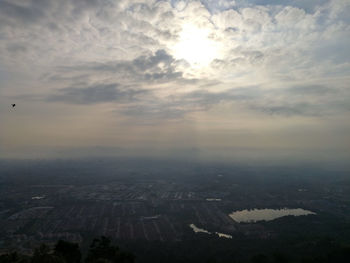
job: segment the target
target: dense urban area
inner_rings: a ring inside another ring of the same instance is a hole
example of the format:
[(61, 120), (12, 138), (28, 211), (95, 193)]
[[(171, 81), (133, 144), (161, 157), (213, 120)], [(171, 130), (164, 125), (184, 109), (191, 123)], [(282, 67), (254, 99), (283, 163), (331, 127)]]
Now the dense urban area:
[[(236, 165), (144, 160), (102, 160), (0, 161), (0, 254), (15, 251), (27, 255), (43, 243), (53, 246), (59, 239), (79, 244), (84, 253), (94, 237), (105, 236), (123, 248), (134, 253), (136, 262), (244, 262), (256, 255), (273, 255), (279, 253), (298, 262), (316, 254), (325, 257), (334, 250), (350, 244), (350, 179), (346, 169), (327, 169), (305, 166), (293, 167)], [(303, 209), (311, 212), (302, 216), (285, 216), (272, 220), (239, 222), (231, 216), (234, 211), (265, 209)]]

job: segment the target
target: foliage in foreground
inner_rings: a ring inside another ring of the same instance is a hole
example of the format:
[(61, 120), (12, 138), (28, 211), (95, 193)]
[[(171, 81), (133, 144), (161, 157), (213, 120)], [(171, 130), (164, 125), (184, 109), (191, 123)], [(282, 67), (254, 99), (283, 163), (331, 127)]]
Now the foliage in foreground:
[[(82, 263), (82, 254), (79, 245), (77, 244), (61, 240), (60, 239), (52, 249), (44, 243), (38, 248), (36, 248), (32, 256), (22, 255), (16, 252), (5, 254), (0, 256), (0, 263)], [(87, 263), (134, 263), (134, 255), (128, 252), (120, 250), (118, 246), (112, 245), (111, 240), (105, 237), (95, 238), (90, 246), (87, 256), (84, 261)]]
[[(52, 249), (48, 245), (44, 244), (34, 250), (34, 253), (30, 256), (20, 254), (16, 252), (0, 255), (0, 263), (90, 263), (135, 263), (135, 257), (132, 253), (122, 250), (117, 246), (112, 244), (111, 240), (103, 236), (93, 240), (84, 258), (78, 244), (59, 240)], [(178, 260), (185, 255), (181, 249), (172, 247), (179, 256), (173, 260), (169, 259), (165, 261), (158, 257), (148, 249), (146, 249), (150, 255), (138, 257), (138, 262), (146, 262), (148, 263), (161, 262), (216, 263), (293, 263), (346, 263), (350, 262), (350, 245), (341, 245), (329, 250), (329, 252), (322, 255), (316, 253), (311, 255), (307, 253), (300, 254), (298, 259), (294, 258), (282, 253), (277, 252), (270, 254), (263, 254), (261, 253), (249, 255), (248, 253), (246, 259), (235, 259), (234, 256), (228, 261), (222, 259), (220, 260), (213, 255), (209, 260), (203, 255), (201, 259), (193, 257), (192, 259)], [(158, 245), (156, 253), (161, 254), (162, 247)], [(169, 257), (175, 251), (170, 251), (169, 249), (162, 252), (169, 253)], [(227, 255), (229, 259), (231, 257)]]

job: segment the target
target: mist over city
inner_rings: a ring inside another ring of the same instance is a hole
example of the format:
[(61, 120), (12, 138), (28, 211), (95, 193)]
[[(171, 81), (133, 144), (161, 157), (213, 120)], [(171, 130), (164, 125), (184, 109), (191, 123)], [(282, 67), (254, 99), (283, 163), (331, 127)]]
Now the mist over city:
[(350, 262), (350, 2), (346, 0), (246, 0), (188, 0), (0, 0), (0, 262), (75, 262), (141, 262), (217, 262)]

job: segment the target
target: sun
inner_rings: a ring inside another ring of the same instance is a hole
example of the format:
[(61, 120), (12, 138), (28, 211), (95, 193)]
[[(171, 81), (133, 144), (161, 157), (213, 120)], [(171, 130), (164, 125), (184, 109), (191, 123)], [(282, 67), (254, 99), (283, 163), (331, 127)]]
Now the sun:
[(200, 28), (195, 25), (191, 24), (184, 24), (180, 33), (179, 40), (173, 45), (172, 50), (173, 56), (177, 59), (183, 59), (187, 61), (192, 67), (199, 68), (208, 66), (212, 60), (219, 56), (220, 46), (214, 39), (209, 38), (210, 34), (210, 29)]

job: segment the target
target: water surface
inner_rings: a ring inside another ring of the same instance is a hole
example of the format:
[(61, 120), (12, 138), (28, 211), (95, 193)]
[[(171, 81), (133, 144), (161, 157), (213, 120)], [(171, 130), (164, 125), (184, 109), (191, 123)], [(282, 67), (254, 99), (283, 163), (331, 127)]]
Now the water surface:
[[(212, 234), (212, 233), (204, 229), (199, 228), (195, 225), (193, 224), (188, 225), (190, 226), (195, 233), (201, 233)], [(221, 238), (228, 238), (232, 239), (232, 236), (231, 235), (217, 232), (213, 233), (217, 235)]]
[(222, 201), (222, 199), (218, 198), (206, 198), (206, 201)]
[(214, 233), (217, 234), (219, 237), (232, 239), (232, 235), (222, 233), (216, 232)]
[(314, 212), (307, 210), (305, 210), (300, 208), (292, 209), (285, 208), (281, 209), (260, 209), (246, 210), (236, 211), (228, 215), (233, 219), (233, 220), (240, 223), (241, 222), (249, 222), (266, 221), (270, 221), (281, 217), (288, 216), (301, 216), (306, 215), (315, 214)]
[(195, 233), (204, 233), (211, 234), (210, 232), (204, 229), (199, 228), (193, 224), (188, 225), (192, 228)]

